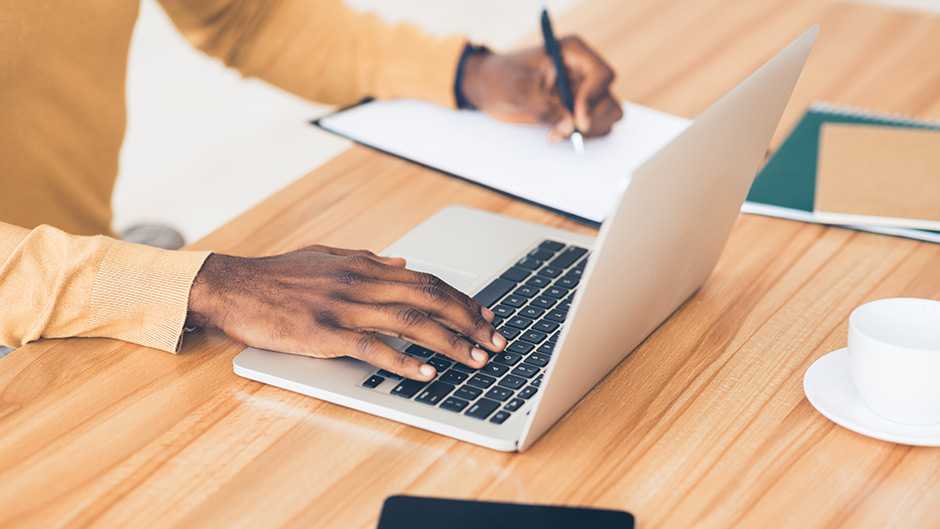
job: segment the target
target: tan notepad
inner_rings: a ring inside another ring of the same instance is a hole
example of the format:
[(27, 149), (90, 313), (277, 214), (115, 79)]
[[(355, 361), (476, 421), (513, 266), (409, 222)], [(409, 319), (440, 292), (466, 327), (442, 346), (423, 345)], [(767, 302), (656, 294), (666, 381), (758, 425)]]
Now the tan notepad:
[(821, 127), (817, 172), (814, 213), (818, 221), (837, 224), (864, 224), (905, 227), (930, 230), (940, 230), (940, 131), (913, 128), (829, 123)]

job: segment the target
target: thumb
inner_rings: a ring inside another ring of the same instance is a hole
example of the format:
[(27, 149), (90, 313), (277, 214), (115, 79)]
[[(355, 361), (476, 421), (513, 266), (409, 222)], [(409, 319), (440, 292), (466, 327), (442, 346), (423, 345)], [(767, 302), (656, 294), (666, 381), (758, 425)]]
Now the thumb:
[(574, 131), (574, 121), (571, 115), (567, 111), (562, 118), (553, 125), (549, 135), (549, 142), (556, 143), (570, 136)]

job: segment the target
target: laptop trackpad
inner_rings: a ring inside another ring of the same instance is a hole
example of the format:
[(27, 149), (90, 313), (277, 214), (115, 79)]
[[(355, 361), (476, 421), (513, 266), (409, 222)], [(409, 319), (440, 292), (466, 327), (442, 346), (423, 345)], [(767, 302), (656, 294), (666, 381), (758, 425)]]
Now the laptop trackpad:
[(469, 272), (412, 258), (406, 257), (407, 267), (409, 269), (432, 274), (442, 279), (449, 284), (461, 291), (465, 292), (476, 283), (478, 276)]

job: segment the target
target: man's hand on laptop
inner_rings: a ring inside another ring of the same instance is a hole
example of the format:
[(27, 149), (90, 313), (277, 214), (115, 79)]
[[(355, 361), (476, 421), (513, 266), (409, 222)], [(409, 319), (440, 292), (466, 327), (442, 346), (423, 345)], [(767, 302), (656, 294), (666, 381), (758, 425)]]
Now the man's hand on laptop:
[(470, 104), (500, 120), (517, 123), (542, 124), (551, 126), (550, 141), (557, 142), (570, 136), (575, 126), (587, 137), (608, 135), (614, 123), (623, 117), (621, 106), (609, 90), (615, 75), (611, 67), (578, 36), (568, 36), (559, 40), (574, 101), (574, 116), (563, 106), (556, 84), (556, 70), (542, 45), (507, 54), (480, 52), (469, 56), (465, 62), (461, 84), (462, 92)]
[(459, 362), (478, 368), (486, 363), (489, 356), (464, 337), (492, 351), (502, 351), (507, 341), (492, 327), (493, 313), (435, 276), (405, 269), (404, 259), (380, 257), (370, 252), (339, 249), (320, 246), (310, 246), (284, 255), (256, 258), (245, 258), (216, 254), (209, 257), (193, 283), (189, 300), (188, 325), (218, 328), (234, 339), (250, 346), (322, 358), (352, 356), (411, 379), (428, 380), (434, 376), (434, 368), (413, 357), (400, 353), (372, 334), (377, 333), (399, 337), (450, 357)]

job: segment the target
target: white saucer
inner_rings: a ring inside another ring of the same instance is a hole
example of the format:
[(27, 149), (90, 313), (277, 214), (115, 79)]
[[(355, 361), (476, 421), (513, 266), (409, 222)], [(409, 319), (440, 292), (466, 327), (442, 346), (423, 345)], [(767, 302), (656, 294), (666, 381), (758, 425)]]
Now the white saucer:
[(828, 354), (814, 362), (805, 374), (803, 384), (805, 393), (810, 403), (823, 415), (837, 424), (855, 432), (878, 439), (903, 444), (923, 446), (940, 446), (940, 423), (923, 426), (906, 425), (885, 419), (871, 411), (861, 400), (850, 377), (847, 347)]

